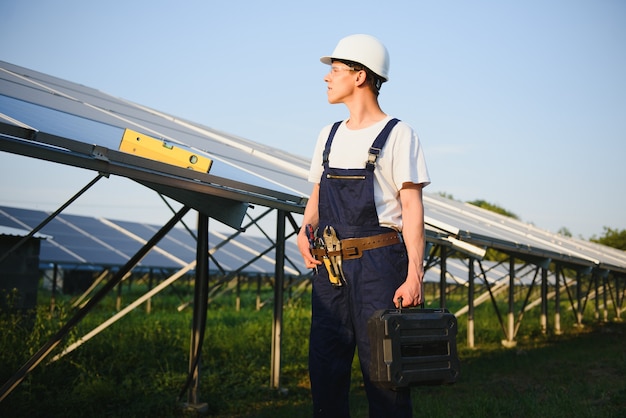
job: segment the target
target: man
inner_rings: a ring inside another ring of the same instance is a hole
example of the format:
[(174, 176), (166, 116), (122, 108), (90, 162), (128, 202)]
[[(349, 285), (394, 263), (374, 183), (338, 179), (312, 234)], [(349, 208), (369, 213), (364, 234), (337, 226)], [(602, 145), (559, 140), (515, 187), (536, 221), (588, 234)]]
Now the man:
[[(430, 182), (422, 150), (417, 136), (410, 126), (386, 115), (379, 106), (378, 96), (382, 83), (388, 81), (389, 55), (384, 45), (373, 36), (358, 34), (341, 39), (332, 54), (320, 59), (331, 67), (325, 79), (329, 104), (343, 103), (349, 111), (348, 119), (326, 127), (320, 133), (311, 163), (309, 181), (315, 183), (304, 213), (303, 226), (298, 235), (298, 246), (307, 268), (317, 268), (313, 283), (309, 367), (315, 416), (349, 416), (348, 402), (352, 361), (357, 347), (371, 417), (400, 417), (411, 416), (410, 390), (393, 391), (377, 387), (369, 380), (370, 344), (367, 332), (367, 321), (377, 309), (419, 305), (422, 299), (424, 235), (422, 188)], [(326, 244), (326, 250), (311, 249), (313, 244)], [(316, 237), (311, 237), (311, 231), (316, 231)]]

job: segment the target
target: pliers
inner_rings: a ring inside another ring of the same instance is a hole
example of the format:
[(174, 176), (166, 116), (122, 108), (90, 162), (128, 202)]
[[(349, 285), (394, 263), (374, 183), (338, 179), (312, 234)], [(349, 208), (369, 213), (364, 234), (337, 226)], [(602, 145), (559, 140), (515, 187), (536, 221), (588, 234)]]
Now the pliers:
[(332, 271), (329, 271), (330, 276), (334, 276), (340, 280), (335, 286), (341, 286), (343, 281), (345, 283), (345, 276), (342, 269), (341, 242), (337, 236), (335, 229), (331, 226), (325, 226), (323, 233), (323, 238), (327, 251), (337, 255), (329, 255), (330, 263)]

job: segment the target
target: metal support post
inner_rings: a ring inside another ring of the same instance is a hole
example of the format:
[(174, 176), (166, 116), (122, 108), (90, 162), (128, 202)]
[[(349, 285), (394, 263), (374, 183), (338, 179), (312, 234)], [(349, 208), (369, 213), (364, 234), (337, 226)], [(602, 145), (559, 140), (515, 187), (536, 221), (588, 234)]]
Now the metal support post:
[(447, 247), (442, 245), (440, 248), (440, 290), (440, 308), (446, 308), (446, 283), (447, 261)]
[[(149, 268), (148, 285), (148, 290), (152, 290), (153, 284), (154, 275), (154, 271), (153, 268)], [(152, 298), (149, 298), (146, 302), (146, 313), (150, 314), (151, 312), (151, 302)]]
[(605, 272), (602, 276), (603, 299), (603, 322), (608, 322), (608, 293), (609, 289), (608, 288), (608, 276)]
[(469, 283), (468, 294), (468, 314), (467, 337), (467, 343), (469, 348), (474, 348), (475, 344), (474, 343), (474, 283), (475, 275), (474, 262), (474, 258), (470, 256), (469, 260), (468, 283)]
[(284, 287), (284, 268), (285, 246), (285, 211), (278, 210), (277, 218), (276, 245), (276, 253), (274, 293), (274, 305), (272, 331), (271, 352), (271, 382), (270, 384), (272, 389), (280, 389), (281, 344), (282, 330), (283, 299)]
[(54, 311), (56, 306), (56, 298), (59, 272), (58, 263), (54, 263), (53, 270), (52, 284), (51, 291), (50, 307), (50, 311), (51, 315)]
[(199, 402), (199, 386), (200, 362), (206, 324), (208, 304), (208, 252), (209, 248), (208, 241), (208, 217), (198, 211), (198, 228), (196, 260), (196, 276), (194, 288), (194, 295), (193, 318), (190, 347), (189, 378), (191, 381), (189, 387), (186, 407), (198, 411), (208, 411), (208, 404)]
[(261, 292), (262, 276), (259, 274), (256, 279), (256, 286), (257, 284), (256, 291), (256, 311), (259, 311), (261, 308)]
[(582, 298), (582, 281), (583, 275), (579, 268), (576, 273), (576, 327), (582, 327), (583, 316), (582, 307), (583, 309)]
[(600, 316), (599, 295), (600, 295), (599, 291), (600, 287), (599, 286), (599, 282), (600, 276), (597, 269), (593, 269), (592, 276), (592, 278), (594, 285), (595, 296), (594, 301), (594, 318), (596, 321), (599, 320)]
[(511, 348), (516, 346), (515, 335), (515, 318), (514, 314), (515, 308), (514, 304), (515, 292), (515, 259), (512, 255), (509, 259), (509, 278), (508, 301), (507, 327), (506, 332), (506, 340), (501, 341), (504, 347)]
[(616, 314), (615, 321), (622, 321), (621, 314), (622, 314), (624, 295), (624, 288), (620, 291), (620, 278), (618, 274), (614, 274), (615, 280), (615, 306)]
[(544, 335), (547, 331), (547, 323), (548, 301), (548, 269), (542, 266), (541, 273), (541, 306), (540, 323), (541, 331)]
[(562, 333), (560, 323), (560, 286), (561, 266), (557, 264), (555, 270), (555, 318), (554, 331), (556, 335), (560, 335)]
[(238, 313), (239, 312), (241, 308), (241, 275), (237, 275), (236, 278), (236, 294), (235, 309)]

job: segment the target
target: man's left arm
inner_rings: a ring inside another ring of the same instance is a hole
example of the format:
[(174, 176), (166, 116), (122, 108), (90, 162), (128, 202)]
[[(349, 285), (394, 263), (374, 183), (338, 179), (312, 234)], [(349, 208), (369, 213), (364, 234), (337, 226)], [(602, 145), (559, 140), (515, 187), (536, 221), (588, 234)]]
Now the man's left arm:
[(408, 273), (405, 281), (396, 291), (394, 297), (394, 302), (399, 308), (398, 298), (402, 297), (403, 302), (403, 306), (416, 306), (423, 302), (422, 290), (423, 276), (424, 276), (423, 261), (425, 245), (424, 218), (424, 212), (422, 194), (422, 185), (413, 183), (404, 183), (400, 193), (400, 198), (402, 206), (402, 217), (403, 227), (402, 232), (408, 255)]

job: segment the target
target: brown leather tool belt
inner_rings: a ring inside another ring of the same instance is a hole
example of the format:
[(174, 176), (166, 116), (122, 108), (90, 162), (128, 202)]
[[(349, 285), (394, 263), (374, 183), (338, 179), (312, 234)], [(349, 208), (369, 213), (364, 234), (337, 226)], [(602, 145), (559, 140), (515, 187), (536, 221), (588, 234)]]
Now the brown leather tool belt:
[(324, 248), (312, 249), (311, 253), (315, 256), (320, 258), (324, 256), (332, 257), (333, 256), (341, 255), (342, 259), (354, 259), (362, 257), (363, 251), (401, 243), (402, 239), (398, 232), (391, 232), (367, 237), (357, 238), (350, 238), (341, 240), (341, 251), (328, 251)]

